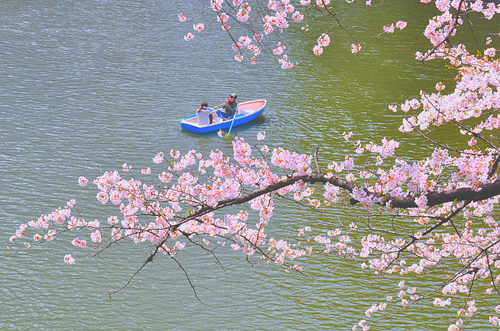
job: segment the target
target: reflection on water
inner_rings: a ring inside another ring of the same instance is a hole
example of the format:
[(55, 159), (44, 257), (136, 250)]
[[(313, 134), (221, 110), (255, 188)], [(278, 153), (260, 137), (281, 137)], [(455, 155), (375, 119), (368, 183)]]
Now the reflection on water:
[[(400, 120), (387, 112), (387, 104), (400, 101), (434, 84), (434, 75), (439, 66), (429, 65), (423, 68), (406, 55), (382, 49), (390, 58), (368, 53), (353, 61), (342, 53), (327, 53), (320, 59), (314, 58), (297, 69), (282, 72), (275, 62), (263, 57), (259, 66), (239, 65), (219, 42), (218, 37), (207, 37), (192, 43), (183, 43), (182, 39), (188, 28), (177, 23), (177, 5), (168, 1), (153, 0), (141, 3), (84, 0), (63, 2), (19, 1), (4, 3), (0, 16), (0, 141), (0, 176), (2, 189), (0, 195), (0, 241), (3, 247), (12, 246), (8, 239), (18, 225), (62, 205), (74, 197), (87, 218), (102, 217), (102, 212), (93, 207), (93, 191), (78, 188), (77, 179), (81, 174), (91, 178), (103, 171), (119, 168), (125, 161), (138, 169), (150, 165), (152, 156), (159, 151), (196, 149), (206, 155), (215, 148), (231, 152), (231, 141), (218, 138), (216, 134), (197, 135), (180, 130), (179, 120), (194, 113), (201, 101), (219, 105), (230, 92), (237, 92), (241, 101), (264, 98), (269, 101), (265, 114), (252, 123), (233, 129), (234, 134), (256, 145), (257, 132), (266, 131), (266, 144), (311, 153), (319, 145), (322, 164), (349, 151), (340, 134), (351, 130), (361, 137), (376, 139), (392, 135)], [(198, 301), (182, 272), (172, 260), (159, 261), (140, 274), (128, 288), (110, 298), (105, 293), (120, 286), (140, 264), (147, 252), (126, 243), (99, 258), (87, 258), (72, 267), (62, 264), (69, 243), (54, 242), (25, 254), (2, 254), (0, 329), (104, 329), (108, 330), (139, 329), (345, 329), (356, 322), (383, 291), (384, 282), (377, 283), (355, 263), (340, 261), (345, 266), (338, 270), (327, 256), (310, 262), (310, 276), (287, 274), (273, 266), (251, 267), (241, 256), (221, 250), (222, 269), (201, 252), (181, 256), (197, 287), (196, 292), (203, 302)], [(308, 224), (323, 226), (317, 216), (281, 201), (285, 208), (276, 211), (273, 227), (274, 234), (286, 234)], [(324, 220), (352, 218), (351, 212), (335, 208)], [(407, 16), (407, 5), (395, 5), (393, 9)], [(417, 154), (421, 146), (408, 139), (409, 148)], [(393, 330), (408, 329), (395, 321)], [(415, 309), (412, 314), (426, 314)]]

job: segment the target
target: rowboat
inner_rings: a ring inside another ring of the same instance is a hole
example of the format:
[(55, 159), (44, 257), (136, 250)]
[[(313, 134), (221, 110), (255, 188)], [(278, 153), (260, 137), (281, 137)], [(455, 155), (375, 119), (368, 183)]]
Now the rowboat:
[[(237, 107), (238, 112), (234, 120), (233, 127), (247, 123), (255, 119), (263, 113), (267, 104), (267, 100), (261, 98), (260, 100), (256, 100), (239, 103)], [(181, 120), (181, 128), (185, 130), (197, 133), (204, 133), (222, 130), (230, 128), (232, 120), (226, 120), (219, 123), (214, 123), (207, 125), (199, 125), (197, 116), (196, 114)], [(217, 106), (214, 110), (221, 109), (221, 106)]]

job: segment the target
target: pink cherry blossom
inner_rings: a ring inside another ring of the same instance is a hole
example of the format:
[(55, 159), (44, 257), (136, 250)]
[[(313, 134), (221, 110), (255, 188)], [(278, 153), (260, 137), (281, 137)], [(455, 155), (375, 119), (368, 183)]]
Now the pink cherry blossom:
[(402, 21), (398, 21), (396, 24), (396, 28), (399, 28), (400, 30), (404, 29), (407, 25), (407, 22)]
[(445, 89), (445, 85), (443, 83), (439, 82), (436, 84), (436, 90), (441, 91)]
[(316, 0), (316, 2), (317, 6), (324, 7), (328, 6), (330, 4), (330, 0)]
[(193, 25), (193, 29), (198, 32), (200, 32), (204, 30), (205, 28), (204, 24), (202, 23), (197, 24)]
[(451, 299), (449, 298), (445, 300), (443, 300), (439, 298), (435, 298), (432, 305), (439, 306), (443, 307), (451, 304)]
[(351, 44), (351, 53), (353, 54), (358, 53), (361, 49), (361, 45), (359, 44)]
[(109, 195), (105, 192), (99, 192), (96, 197), (98, 201), (102, 203), (103, 204), (105, 204), (108, 200), (109, 199)]
[(99, 243), (103, 240), (102, 239), (101, 232), (98, 230), (94, 231), (91, 235), (91, 238), (92, 242)]
[(251, 11), (251, 7), (245, 4), (241, 6), (236, 15), (237, 20), (241, 22), (247, 22), (249, 19), (249, 15)]
[(180, 152), (176, 150), (172, 150), (171, 149), (170, 154), (174, 159), (178, 159), (180, 156)]
[(223, 25), (227, 23), (229, 19), (229, 16), (225, 13), (219, 13), (217, 16), (217, 21), (221, 23), (223, 23)]
[(112, 216), (108, 218), (108, 223), (111, 225), (117, 224), (118, 222), (118, 218), (116, 216)]
[(495, 57), (496, 53), (496, 49), (494, 48), (489, 48), (484, 51), (484, 55), (494, 58), (492, 57)]
[(255, 35), (254, 33), (253, 39), (257, 42), (262, 42), (264, 36), (262, 36), (264, 35), (260, 33), (256, 33)]
[(223, 0), (211, 0), (211, 6), (214, 11), (221, 11), (222, 9)]
[(327, 34), (323, 34), (322, 36), (318, 38), (318, 44), (319, 46), (324, 47), (328, 46), (330, 43), (330, 38)]
[(273, 49), (272, 53), (275, 55), (281, 55), (283, 52), (283, 48), (279, 47), (278, 47), (274, 49)]
[(304, 19), (304, 15), (301, 12), (297, 11), (292, 15), (292, 19), (296, 22), (299, 22), (303, 20)]
[(66, 254), (64, 257), (64, 262), (68, 264), (73, 264), (75, 263), (75, 259), (70, 255), (72, 254)]
[(80, 247), (81, 248), (85, 248), (86, 246), (86, 240), (82, 240), (78, 238), (76, 238), (70, 243), (74, 246)]
[(88, 179), (86, 177), (80, 176), (79, 179), (79, 185), (82, 186), (82, 187), (87, 185), (88, 183)]
[(164, 153), (160, 152), (159, 153), (158, 152), (154, 158), (153, 157), (153, 161), (155, 164), (159, 164), (163, 162), (164, 158), (163, 154)]
[(313, 48), (313, 53), (316, 55), (321, 55), (323, 52), (323, 48), (321, 46), (317, 45), (316, 44)]
[(387, 33), (393, 33), (394, 31), (394, 26), (392, 23), (390, 26), (384, 25), (383, 28), (384, 32)]
[(247, 36), (241, 36), (239, 39), (239, 44), (240, 42), (243, 46), (248, 47), (250, 45), (251, 41), (251, 39)]

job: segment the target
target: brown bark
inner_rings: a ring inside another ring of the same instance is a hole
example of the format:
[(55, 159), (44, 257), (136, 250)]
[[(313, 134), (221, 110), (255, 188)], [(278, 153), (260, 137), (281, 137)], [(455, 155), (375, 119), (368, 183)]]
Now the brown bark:
[[(351, 193), (357, 185), (336, 177), (328, 178), (321, 174), (314, 175), (308, 175), (294, 176), (278, 182), (239, 198), (225, 200), (220, 202), (215, 209), (219, 209), (229, 205), (240, 204), (250, 201), (262, 195), (276, 191), (300, 181), (307, 183), (330, 183)], [(461, 188), (448, 190), (440, 192), (428, 192), (426, 196), (428, 200), (427, 206), (432, 206), (439, 205), (447, 202), (458, 201), (480, 201), (500, 195), (500, 180), (495, 181), (495, 182), (483, 185), (477, 191), (470, 188)], [(372, 193), (368, 193), (378, 198), (381, 197), (384, 204), (389, 203), (394, 208), (416, 208), (415, 197), (410, 197), (398, 198)], [(208, 212), (205, 209), (202, 214)]]

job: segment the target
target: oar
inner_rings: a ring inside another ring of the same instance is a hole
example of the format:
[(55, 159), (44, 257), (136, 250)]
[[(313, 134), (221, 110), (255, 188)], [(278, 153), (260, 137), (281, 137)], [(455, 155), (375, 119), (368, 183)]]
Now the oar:
[(230, 135), (234, 122), (235, 119), (238, 112), (239, 111), (236, 111), (232, 120), (230, 128), (228, 133), (223, 136), (226, 138), (230, 137)]

